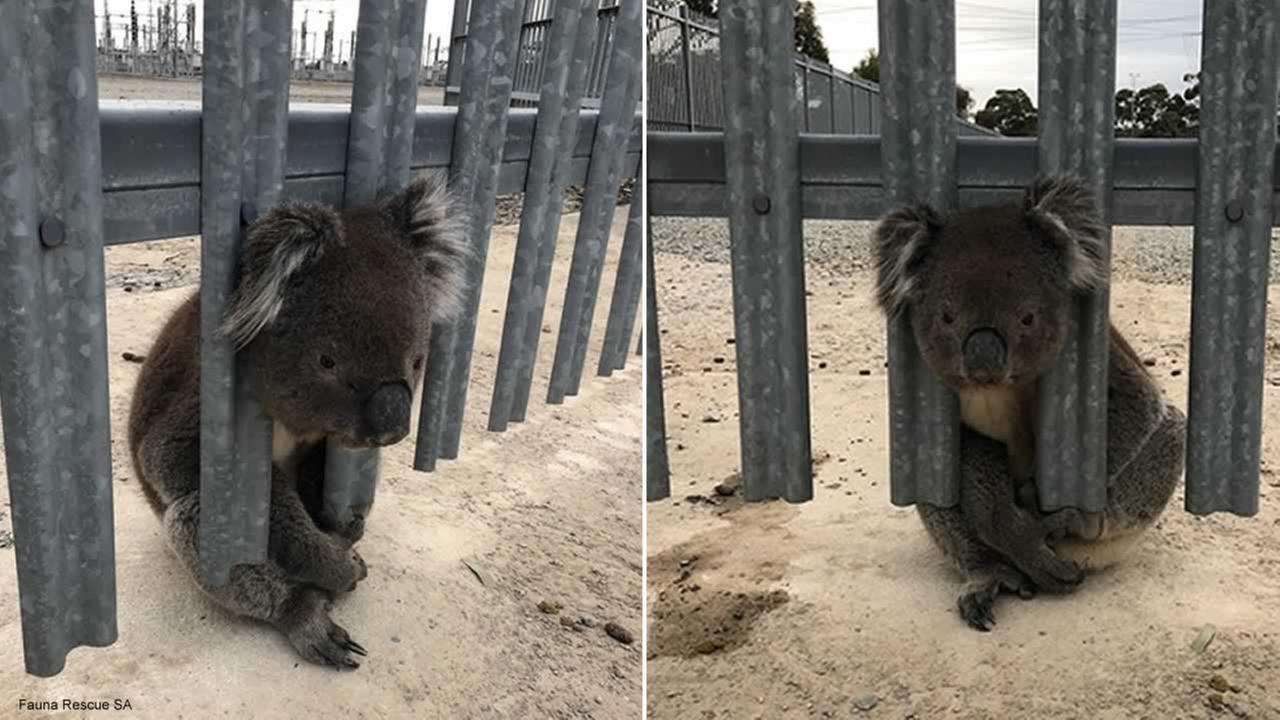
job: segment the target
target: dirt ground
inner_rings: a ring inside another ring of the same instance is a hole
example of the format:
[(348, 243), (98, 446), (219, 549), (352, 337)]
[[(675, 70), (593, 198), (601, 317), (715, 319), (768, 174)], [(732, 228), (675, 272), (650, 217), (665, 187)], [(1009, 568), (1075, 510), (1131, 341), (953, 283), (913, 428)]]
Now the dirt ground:
[[(837, 277), (810, 267), (808, 284), (813, 445), (816, 501), (795, 506), (781, 501), (753, 504), (717, 497), (714, 488), (740, 470), (729, 265), (663, 254), (656, 257), (673, 498), (648, 505), (648, 707), (653, 718), (1157, 718), (1280, 718), (1280, 474), (1280, 416), (1274, 367), (1267, 386), (1261, 511), (1250, 520), (1222, 514), (1200, 519), (1182, 511), (1182, 492), (1130, 562), (1090, 578), (1071, 596), (997, 602), (998, 627), (988, 635), (968, 629), (954, 610), (959, 579), (929, 541), (913, 509), (894, 508), (888, 501), (887, 416), (884, 323), (872, 304), (869, 272)], [(1189, 287), (1116, 279), (1111, 317), (1147, 359), (1168, 397), (1185, 409), (1189, 322)], [(1268, 324), (1270, 360), (1280, 354), (1280, 287), (1272, 287)], [(1202, 653), (1192, 648), (1201, 632), (1213, 639)], [(1138, 251), (1118, 241), (1117, 253)]]
[[(495, 228), (488, 264), (461, 457), (426, 475), (412, 470), (412, 437), (384, 453), (378, 501), (359, 549), (369, 565), (369, 578), (336, 606), (333, 618), (370, 651), (361, 668), (342, 674), (301, 662), (285, 639), (271, 628), (230, 616), (202, 596), (166, 545), (159, 523), (144, 501), (128, 459), (125, 419), (139, 365), (121, 359), (124, 352), (144, 354), (165, 315), (193, 290), (198, 277), (198, 242), (189, 238), (108, 249), (108, 297), (119, 639), (110, 648), (73, 650), (61, 675), (44, 680), (23, 672), (13, 548), (0, 542), (0, 706), (0, 718), (43, 715), (18, 711), (18, 699), (129, 699), (137, 718), (255, 717), (440, 718), (634, 718), (641, 706), (641, 643), (623, 645), (602, 631), (606, 621), (616, 621), (639, 638), (641, 630), (641, 369), (635, 357), (609, 380), (593, 376), (627, 210), (617, 213), (582, 393), (559, 407), (542, 403), (578, 216), (565, 216), (528, 421), (502, 434), (487, 433), (485, 426), (514, 247), (515, 227)], [(594, 629), (569, 629), (537, 607), (544, 599), (564, 604), (563, 617), (594, 617)], [(0, 527), (9, 530), (7, 483), (0, 480)]]
[[(201, 97), (201, 85), (199, 79), (174, 79), (125, 75), (99, 75), (99, 100), (199, 101)], [(349, 82), (290, 81), (290, 103), (325, 103), (350, 104), (352, 87)], [(443, 105), (444, 91), (442, 87), (419, 86), (418, 105)]]

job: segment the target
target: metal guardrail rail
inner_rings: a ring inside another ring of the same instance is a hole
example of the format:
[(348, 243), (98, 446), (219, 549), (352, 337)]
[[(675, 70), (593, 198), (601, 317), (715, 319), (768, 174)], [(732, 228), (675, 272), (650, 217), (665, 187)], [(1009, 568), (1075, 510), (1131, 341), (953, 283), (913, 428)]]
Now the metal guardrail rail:
[[(730, 218), (740, 386), (759, 397), (800, 398), (806, 388), (804, 333), (767, 330), (784, 317), (795, 328), (805, 328), (799, 218), (872, 219), (903, 203), (925, 201), (941, 208), (977, 206), (1016, 198), (1037, 174), (1054, 171), (1080, 174), (1102, 199), (1107, 225), (1195, 225), (1186, 511), (1254, 515), (1258, 501), (1266, 298), (1272, 226), (1277, 223), (1276, 102), (1280, 8), (1270, 0), (1206, 0), (1203, 39), (1201, 132), (1198, 140), (1114, 139), (1111, 100), (1115, 91), (1116, 0), (1040, 0), (1040, 138), (960, 137), (954, 119), (955, 17), (953, 0), (880, 2), (879, 19), (882, 81), (881, 136), (800, 134), (800, 110), (767, 124), (760, 114), (788, 106), (798, 93), (774, 65), (785, 59), (775, 38), (792, 38), (792, 14), (769, 0), (740, 0), (733, 18), (721, 18), (725, 50), (736, 59), (720, 68), (733, 122), (723, 133), (650, 132), (647, 196), (650, 216), (713, 216)], [(1053, 439), (1036, 461), (1042, 502), (1096, 510), (1105, 496), (1107, 303), (1104, 296), (1079, 306), (1070, 342), (1040, 399), (1039, 417)], [(958, 497), (955, 398), (924, 373), (909, 331), (889, 328), (891, 499), (896, 504), (953, 504)], [(801, 500), (813, 496), (807, 456), (807, 407), (758, 402), (739, 390), (744, 492), (749, 499), (773, 497)], [(669, 495), (667, 456), (660, 436), (649, 438), (647, 497), (654, 500)], [(649, 432), (662, 433), (662, 375), (652, 353), (648, 378)], [(651, 296), (646, 327), (655, 352), (659, 318)], [(772, 63), (743, 63), (744, 49)], [(776, 434), (762, 446), (761, 426)]]
[[(362, 0), (352, 108), (315, 107), (288, 112), (288, 48), (261, 39), (288, 36), (290, 0), (241, 0), (205, 4), (204, 104), (98, 103), (92, 4), (57, 0), (36, 5), (0, 4), (0, 388), (27, 672), (45, 677), (61, 672), (69, 649), (112, 644), (117, 635), (103, 250), (106, 245), (201, 234), (201, 317), (216, 323), (236, 280), (238, 255), (247, 223), (282, 199), (352, 204), (397, 191), (418, 171), (445, 171), (472, 214), (470, 241), (476, 251), (468, 271), (470, 294), (462, 320), (436, 329), (415, 467), (430, 469), (443, 437), (450, 458), (457, 456), (484, 257), (498, 193), (526, 192), (524, 216), (559, 220), (565, 185), (584, 184), (593, 221), (582, 225), (576, 243), (600, 257), (620, 183), (639, 168), (641, 139), (637, 107), (640, 0), (628, 0), (618, 12), (636, 28), (634, 39), (611, 46), (612, 65), (601, 112), (582, 111), (563, 81), (545, 87), (538, 111), (509, 108), (521, 0), (472, 0), (476, 20), (469, 42), (482, 49), (464, 69), (459, 108), (415, 108), (424, 0)], [(232, 564), (265, 559), (271, 435), (246, 386), (244, 362), (208, 324), (202, 331), (201, 573), (214, 585), (224, 582)], [(613, 338), (600, 362), (615, 370), (624, 364), (637, 309), (640, 278), (633, 210), (609, 316)], [(503, 336), (524, 337), (528, 319), (543, 314), (557, 232), (534, 230), (536, 253), (517, 261), (512, 280), (536, 278), (535, 288), (510, 305)], [(377, 454), (329, 452), (324, 512), (340, 516), (373, 494)], [(596, 296), (600, 263), (569, 268), (575, 301), (588, 309)], [(589, 1), (564, 3), (550, 27), (551, 36), (577, 37), (556, 23), (580, 27), (590, 11)], [(560, 42), (580, 84), (598, 49), (585, 42)], [(511, 364), (531, 376), (537, 345), (518, 344)], [(575, 379), (575, 367), (563, 361), (554, 370)]]

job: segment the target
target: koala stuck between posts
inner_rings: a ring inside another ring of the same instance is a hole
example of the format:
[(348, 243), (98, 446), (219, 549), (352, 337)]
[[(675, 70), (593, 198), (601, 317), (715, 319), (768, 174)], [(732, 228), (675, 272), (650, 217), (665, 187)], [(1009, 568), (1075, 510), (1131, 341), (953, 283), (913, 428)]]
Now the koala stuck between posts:
[(1022, 202), (943, 213), (922, 205), (896, 210), (883, 218), (875, 235), (878, 303), (890, 319), (906, 312), (917, 346), (928, 368), (959, 397), (962, 421), (960, 505), (948, 508), (916, 504), (929, 535), (961, 572), (965, 580), (958, 602), (961, 615), (973, 627), (987, 631), (994, 624), (993, 603), (1002, 590), (1030, 598), (1035, 591), (1068, 592), (1082, 581), (1085, 569), (1099, 569), (1120, 560), (1161, 514), (1182, 477), (1186, 430), (1185, 414), (1166, 400), (1133, 349), (1114, 326), (1110, 330), (1107, 427), (1107, 499), (1105, 512), (1090, 515), (1071, 508), (1045, 514), (1038, 510), (1034, 486), (1036, 381), (1053, 366), (1065, 343), (1069, 315), (1079, 294), (1095, 291), (1106, 283), (1105, 230), (1091, 194), (1076, 177), (1039, 179), (1026, 190)]
[(284, 633), (303, 658), (318, 664), (355, 668), (366, 650), (328, 615), (335, 593), (351, 591), (367, 572), (354, 546), (364, 532), (364, 516), (343, 527), (330, 527), (322, 515), (326, 443), (362, 449), (393, 444), (408, 435), (412, 401), (423, 368), (432, 324), (452, 317), (458, 308), (466, 253), (464, 224), (440, 176), (415, 181), (405, 191), (374, 204), (342, 210), (314, 204), (286, 204), (272, 210), (250, 226), (240, 280), (223, 319), (222, 331), (249, 360), (251, 389), (274, 426), (267, 564), (234, 566), (227, 585), (212, 588), (201, 580), (197, 547), (200, 495), (200, 295), (194, 293), (168, 319), (141, 369), (132, 404), (128, 431), (131, 455), (146, 498), (161, 518), (171, 547), (202, 588), (220, 605), (235, 613), (268, 622)]

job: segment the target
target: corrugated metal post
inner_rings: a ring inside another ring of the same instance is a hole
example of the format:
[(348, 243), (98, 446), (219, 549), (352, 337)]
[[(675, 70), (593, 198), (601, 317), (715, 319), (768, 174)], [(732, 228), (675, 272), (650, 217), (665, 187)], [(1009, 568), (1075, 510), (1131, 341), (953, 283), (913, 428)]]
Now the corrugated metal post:
[(683, 61), (686, 105), (689, 131), (694, 132), (697, 128), (695, 116), (694, 87), (692, 64), (692, 56), (690, 50), (690, 17), (688, 5), (681, 4), (678, 9), (679, 13), (679, 24), (681, 35), (681, 56)]
[(246, 225), (279, 201), (282, 189), (287, 127), (289, 65), (288, 46), (279, 40), (291, 32), (291, 3), (286, 0), (250, 0), (206, 7), (202, 138), (201, 353), (201, 476), (198, 542), (202, 577), (210, 585), (226, 584), (232, 565), (266, 561), (271, 470), (271, 425), (251, 391), (246, 357), (238, 356), (220, 328), (228, 300), (235, 287)]
[[(924, 201), (943, 211), (956, 206), (955, 35), (954, 0), (906, 0), (879, 4), (881, 143), (885, 198), (890, 208)], [(901, 506), (922, 502), (938, 506), (953, 506), (959, 501), (959, 421), (957, 397), (927, 369), (916, 347), (909, 316), (904, 315), (891, 322), (888, 329), (891, 503)]]
[(60, 673), (70, 650), (80, 645), (107, 646), (117, 638), (102, 212), (103, 203), (93, 11), (89, 3), (61, 1), (0, 4), (0, 397), (21, 609), (24, 661), (28, 673), (45, 677)]
[(642, 209), (643, 183), (637, 181), (631, 200), (627, 225), (613, 289), (605, 336), (598, 366), (598, 375), (607, 377), (624, 367), (630, 344), (636, 311), (641, 293), (642, 274), (643, 216)]
[(1280, 12), (1274, 0), (1205, 0), (1202, 60), (1199, 165), (1194, 250), (1186, 510), (1198, 514), (1226, 511), (1252, 517), (1258, 509), (1268, 277), (1274, 205), (1274, 166), (1277, 102), (1277, 23)]
[(448, 54), (444, 84), (445, 88), (444, 105), (456, 105), (458, 100), (458, 94), (451, 90), (460, 83), (465, 55), (465, 49), (469, 9), (472, 0), (452, 0), (453, 6), (453, 13), (450, 36), (451, 42)]
[(433, 470), (436, 459), (457, 457), (490, 232), (494, 218), (498, 171), (505, 140), (521, 20), (519, 0), (474, 0), (467, 42), (467, 60), (463, 65), (461, 93), (454, 135), (451, 186), (472, 213), (467, 234), (472, 254), (468, 262), (463, 313), (453, 325), (439, 325), (433, 330), (415, 458), (416, 470)]
[(581, 92), (579, 82), (576, 105), (570, 106), (564, 102), (574, 80), (572, 74), (579, 59), (584, 69), (587, 61), (578, 54), (589, 55), (594, 33), (584, 31), (583, 19), (592, 20), (597, 0), (566, 0), (559, 3), (551, 27), (551, 36), (547, 50), (552, 57), (549, 69), (542, 78), (534, 140), (525, 187), (525, 194), (509, 291), (488, 427), (489, 431), (503, 431), (512, 419), (517, 387), (525, 362), (532, 366), (532, 358), (525, 355), (526, 327), (535, 293), (535, 282), (541, 253), (547, 245), (554, 251), (554, 234), (548, 242), (546, 232), (553, 227), (558, 232), (558, 221), (563, 205), (564, 185), (576, 136)]
[[(511, 422), (522, 422), (526, 417), (545, 310), (562, 213), (556, 212), (549, 216), (541, 232), (537, 267), (533, 283), (533, 293), (526, 320), (522, 354), (510, 414)], [(597, 18), (594, 26), (600, 24), (593, 2), (590, 13), (581, 22), (587, 32), (580, 32), (567, 92), (563, 97), (564, 113), (562, 117), (560, 154), (554, 179), (555, 185), (551, 190), (552, 197), (563, 197), (568, 169), (571, 165), (573, 148), (578, 141), (580, 109), (597, 53), (598, 28), (592, 28), (588, 18)]]
[(618, 16), (604, 95), (591, 149), (591, 160), (570, 269), (550, 380), (547, 390), (547, 401), (554, 405), (564, 401), (564, 396), (577, 394), (581, 381), (600, 282), (604, 267), (604, 255), (618, 202), (618, 188), (622, 183), (622, 167), (635, 123), (636, 106), (640, 99), (640, 70), (642, 62), (641, 22), (644, 5), (638, 2), (623, 5)]
[[(348, 140), (344, 203), (347, 207), (368, 203), (402, 190), (409, 183), (421, 51), (426, 0), (361, 0), (357, 28), (358, 36)], [(343, 526), (351, 520), (353, 509), (370, 506), (375, 493), (379, 463), (379, 450), (352, 450), (330, 445), (326, 447), (324, 511), (334, 525)]]
[(581, 380), (603, 265), (625, 157), (641, 92), (642, 42), (642, 1), (634, 0), (620, 6), (605, 92), (598, 121), (562, 314), (547, 398), (549, 403), (558, 404), (568, 395), (576, 395)]
[(665, 410), (662, 381), (662, 367), (652, 243), (645, 242), (646, 263), (645, 290), (646, 299), (644, 341), (647, 345), (645, 379), (646, 405), (646, 497), (650, 502), (670, 496), (670, 479), (665, 422)]
[[(1117, 0), (1041, 0), (1039, 16), (1039, 172), (1076, 175), (1084, 179), (1099, 203), (1110, 247), (1110, 216), (1113, 158), (1117, 20)], [(1079, 300), (1069, 319), (1066, 344), (1053, 369), (1040, 380), (1038, 392), (1036, 447), (1036, 480), (1041, 508), (1049, 511), (1071, 506), (1090, 512), (1102, 512), (1107, 502), (1107, 391), (1110, 337), (1108, 312), (1109, 292), (1105, 288)]]
[(812, 484), (807, 329), (800, 192), (798, 123), (802, 112), (795, 82), (792, 4), (766, 0), (742, 0), (721, 12), (722, 77), (725, 108), (725, 172), (730, 235), (740, 423), (741, 470), (746, 501), (780, 497), (794, 503), (812, 499)]

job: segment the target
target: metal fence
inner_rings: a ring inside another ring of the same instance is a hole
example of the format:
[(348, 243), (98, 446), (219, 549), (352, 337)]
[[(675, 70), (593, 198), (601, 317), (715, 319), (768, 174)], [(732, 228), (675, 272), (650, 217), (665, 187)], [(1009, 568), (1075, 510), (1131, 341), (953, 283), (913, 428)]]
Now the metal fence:
[[(523, 20), (519, 30), (519, 39), (511, 102), (513, 107), (532, 107), (538, 105), (542, 80), (552, 54), (549, 42), (549, 33), (559, 0), (523, 0)], [(620, 4), (620, 0), (599, 0), (593, 6), (596, 22), (583, 24), (580, 29), (582, 34), (595, 36), (588, 39), (592, 46), (586, 84), (581, 100), (584, 107), (598, 107), (605, 90)], [(468, 0), (457, 0), (451, 33), (452, 40), (445, 78), (445, 104), (452, 105), (457, 101), (462, 62), (465, 57), (468, 30), (466, 13), (458, 8)]]
[[(206, 580), (217, 586), (235, 563), (264, 561), (270, 472), (270, 432), (246, 387), (243, 360), (215, 329), (236, 279), (237, 258), (247, 223), (282, 199), (354, 204), (401, 189), (417, 171), (443, 169), (472, 214), (469, 239), (476, 251), (467, 270), (468, 292), (462, 319), (434, 330), (414, 467), (430, 470), (438, 457), (457, 458), (486, 251), (497, 193), (526, 192), (497, 386), (517, 388), (504, 420), (523, 420), (566, 184), (586, 185), (562, 327), (558, 342), (574, 352), (557, 356), (555, 401), (577, 390), (618, 186), (639, 164), (640, 0), (621, 4), (600, 111), (579, 111), (579, 98), (599, 50), (577, 30), (595, 17), (596, 0), (561, 2), (545, 31), (549, 68), (541, 81), (539, 110), (510, 109), (521, 0), (474, 0), (470, 43), (481, 50), (462, 69), (458, 108), (414, 108), (426, 0), (362, 0), (351, 111), (288, 109), (288, 43), (262, 42), (268, 36), (288, 38), (292, 8), (289, 0), (246, 0), (205, 4), (203, 107), (182, 109), (98, 102), (92, 3), (0, 4), (0, 272), (0, 392), (27, 671), (43, 677), (60, 673), (70, 648), (111, 645), (117, 637), (103, 248), (108, 244), (201, 234), (201, 566)], [(638, 216), (633, 208), (613, 297), (600, 375), (623, 366), (639, 300)], [(378, 456), (369, 452), (329, 452), (324, 498), (329, 511), (340, 515), (373, 493)]]
[[(1186, 509), (1201, 515), (1221, 510), (1247, 516), (1257, 512), (1268, 259), (1275, 208), (1277, 33), (1280, 10), (1273, 0), (1206, 0), (1203, 32), (1201, 129), (1199, 139), (1114, 139), (1112, 100), (1115, 90), (1116, 0), (1040, 0), (1040, 134), (1038, 138), (961, 137), (954, 121), (955, 1), (881, 1), (879, 19), (883, 100), (880, 137), (799, 135), (803, 122), (791, 71), (792, 14), (774, 0), (740, 0), (721, 20), (726, 129), (723, 133), (649, 133), (648, 208), (651, 215), (728, 217), (730, 222), (744, 493), (749, 500), (777, 497), (799, 502), (812, 497), (802, 218), (873, 219), (889, 208), (921, 200), (945, 209), (1014, 200), (1040, 171), (1083, 176), (1102, 201), (1107, 225), (1195, 225)], [(1105, 496), (1107, 303), (1105, 294), (1082, 301), (1066, 350), (1040, 393), (1042, 431), (1054, 439), (1054, 455), (1037, 455), (1037, 486), (1065, 504), (1095, 511)], [(891, 499), (896, 504), (954, 504), (958, 495), (958, 414), (954, 395), (931, 378), (900, 319), (889, 328)], [(648, 498), (666, 497), (670, 492), (665, 452), (657, 452), (663, 417), (656, 309), (651, 301), (647, 325), (650, 344)]]
[[(682, 0), (647, 0), (648, 71), (647, 75), (646, 120), (648, 129), (662, 131), (722, 131), (724, 127), (724, 102), (721, 79), (721, 53), (718, 21), (691, 11)], [(801, 109), (800, 132), (819, 134), (880, 134), (880, 88), (875, 84), (798, 53), (794, 53), (795, 87)], [(992, 131), (957, 117), (959, 135), (996, 135)]]

